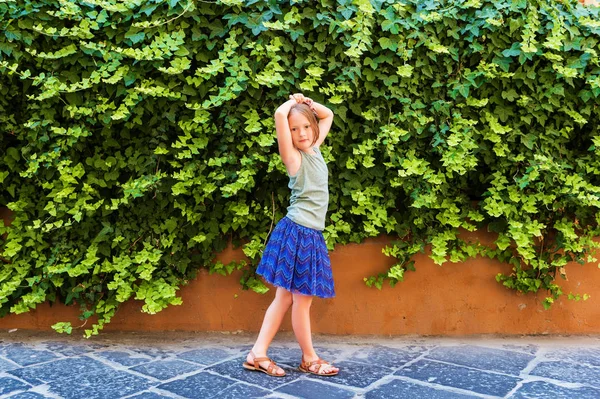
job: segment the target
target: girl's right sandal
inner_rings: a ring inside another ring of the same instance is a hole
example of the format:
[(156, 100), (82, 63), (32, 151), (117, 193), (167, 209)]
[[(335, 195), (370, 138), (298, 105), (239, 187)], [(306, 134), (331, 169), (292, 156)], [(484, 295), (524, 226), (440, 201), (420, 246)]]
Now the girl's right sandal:
[[(285, 372), (282, 374), (278, 374), (276, 370), (276, 363), (271, 359), (267, 357), (257, 357), (251, 352), (253, 364), (246, 362), (243, 363), (243, 367), (248, 370), (259, 371), (275, 377), (283, 377), (286, 375)], [(266, 369), (260, 366), (261, 361), (269, 361), (270, 363)]]

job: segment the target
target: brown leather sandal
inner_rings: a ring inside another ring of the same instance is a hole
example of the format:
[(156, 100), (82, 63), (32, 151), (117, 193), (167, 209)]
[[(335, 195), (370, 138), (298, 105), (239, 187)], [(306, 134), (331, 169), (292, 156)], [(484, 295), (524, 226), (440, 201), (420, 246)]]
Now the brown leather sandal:
[[(251, 364), (246, 361), (243, 363), (243, 367), (248, 370), (255, 371), (259, 371), (275, 377), (283, 377), (286, 375), (285, 370), (283, 374), (278, 374), (275, 369), (277, 364), (271, 359), (267, 357), (256, 357), (252, 351), (249, 353), (252, 357), (253, 364)], [(270, 363), (266, 369), (260, 366), (261, 361), (269, 361)]]
[[(314, 361), (309, 362), (305, 362), (303, 356), (301, 362), (301, 363), (298, 369), (303, 372), (321, 376), (333, 376), (338, 374), (338, 371), (334, 371), (326, 372), (321, 373), (321, 368), (322, 370), (323, 365), (329, 365), (332, 364), (320, 358)], [(312, 365), (319, 365), (316, 371), (309, 370)]]

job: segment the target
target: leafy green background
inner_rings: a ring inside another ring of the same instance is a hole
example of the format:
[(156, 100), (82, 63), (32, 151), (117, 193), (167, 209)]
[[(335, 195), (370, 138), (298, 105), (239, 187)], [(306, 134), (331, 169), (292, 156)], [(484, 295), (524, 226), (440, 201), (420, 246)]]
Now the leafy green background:
[[(82, 320), (97, 315), (98, 321), (84, 335), (96, 335), (122, 302), (132, 298), (144, 301), (143, 312), (152, 313), (181, 302), (176, 292), (202, 267), (226, 275), (243, 269), (242, 286), (262, 293), (267, 289), (253, 273), (273, 223), (284, 215), (289, 196), (286, 173), (278, 155), (272, 113), (292, 93), (301, 92), (335, 111), (335, 121), (323, 152), (330, 169), (330, 204), (325, 235), (329, 247), (385, 233), (399, 238), (383, 251), (398, 261), (388, 272), (364, 279), (370, 287), (402, 281), (406, 271), (414, 269), (413, 255), (430, 246), (435, 263), (458, 262), (480, 254), (512, 264), (513, 272), (496, 278), (507, 287), (523, 292), (547, 291), (546, 308), (563, 293), (555, 279), (569, 261), (592, 262), (600, 215), (600, 137), (597, 132), (600, 79), (598, 60), (600, 24), (597, 8), (585, 8), (573, 0), (462, 0), (218, 1), (138, 0), (36, 1), (0, 2), (0, 184), (0, 203), (15, 213), (11, 227), (0, 224), (0, 315), (25, 312), (46, 300), (80, 305)], [(242, 246), (250, 262), (215, 263), (213, 257), (231, 241)], [(460, 229), (493, 231), (499, 235), (492, 248), (458, 239)], [(57, 323), (55, 330), (72, 332), (70, 323)]]

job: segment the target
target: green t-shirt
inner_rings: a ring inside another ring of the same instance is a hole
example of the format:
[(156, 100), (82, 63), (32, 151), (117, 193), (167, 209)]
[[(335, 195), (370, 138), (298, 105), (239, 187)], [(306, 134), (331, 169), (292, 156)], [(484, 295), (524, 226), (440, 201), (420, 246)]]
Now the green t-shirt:
[(328, 188), (328, 168), (318, 147), (312, 147), (315, 155), (301, 151), (301, 164), (299, 170), (294, 176), (290, 176), (290, 180), (288, 186), (292, 191), (290, 201), (290, 205), (287, 209), (287, 217), (296, 223), (309, 228), (320, 230), (324, 230), (325, 226), (325, 219), (328, 206), (329, 195)]

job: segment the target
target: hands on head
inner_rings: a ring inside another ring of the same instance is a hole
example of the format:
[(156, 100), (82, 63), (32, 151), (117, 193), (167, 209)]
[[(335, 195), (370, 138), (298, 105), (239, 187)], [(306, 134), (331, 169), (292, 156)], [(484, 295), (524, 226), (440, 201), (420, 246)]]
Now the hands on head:
[(309, 106), (312, 111), (316, 114), (316, 111), (313, 105), (313, 100), (307, 97), (306, 97), (301, 93), (296, 93), (294, 94), (289, 96), (290, 101), (291, 100), (295, 100), (298, 104), (302, 104), (303, 103)]

